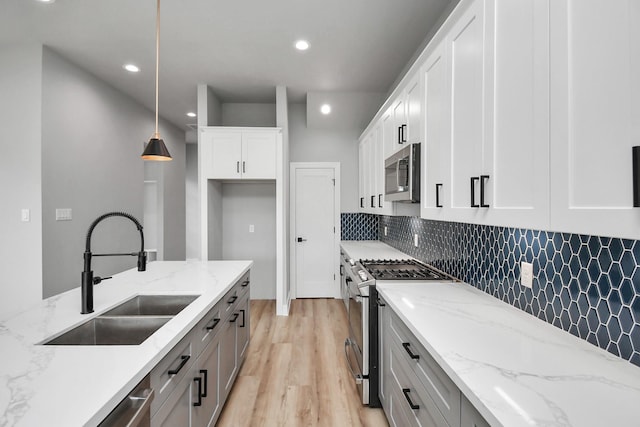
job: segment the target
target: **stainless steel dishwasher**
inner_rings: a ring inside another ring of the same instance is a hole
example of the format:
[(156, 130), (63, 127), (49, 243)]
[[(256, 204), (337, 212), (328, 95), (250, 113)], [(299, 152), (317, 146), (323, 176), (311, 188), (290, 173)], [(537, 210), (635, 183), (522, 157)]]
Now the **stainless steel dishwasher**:
[(101, 427), (150, 427), (150, 413), (151, 403), (154, 397), (154, 392), (150, 385), (150, 378), (148, 374), (132, 391), (126, 398), (121, 401), (118, 405), (99, 425)]

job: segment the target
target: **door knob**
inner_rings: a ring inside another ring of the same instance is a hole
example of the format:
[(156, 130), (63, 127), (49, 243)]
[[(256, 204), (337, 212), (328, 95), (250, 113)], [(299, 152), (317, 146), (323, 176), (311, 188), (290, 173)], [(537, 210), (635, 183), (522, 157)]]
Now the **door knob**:
[(308, 240), (300, 237), (298, 237), (297, 240), (297, 242), (303, 242)]

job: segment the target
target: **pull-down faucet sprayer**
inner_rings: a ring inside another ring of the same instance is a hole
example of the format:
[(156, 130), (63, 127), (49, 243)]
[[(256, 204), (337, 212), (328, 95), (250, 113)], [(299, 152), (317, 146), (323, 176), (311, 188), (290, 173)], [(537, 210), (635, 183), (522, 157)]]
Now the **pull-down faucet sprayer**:
[[(120, 212), (111, 212), (102, 215), (92, 222), (89, 228), (86, 238), (86, 245), (84, 255), (84, 269), (82, 273), (81, 294), (81, 314), (93, 313), (93, 285), (110, 278), (93, 277), (93, 272), (91, 269), (91, 261), (93, 256), (138, 256), (137, 266), (139, 271), (145, 271), (147, 256), (144, 250), (144, 240), (143, 227), (137, 219), (128, 213)], [(140, 234), (141, 246), (139, 252), (123, 253), (91, 254), (91, 239), (93, 231), (100, 222), (108, 218), (116, 216), (124, 217), (134, 222)]]

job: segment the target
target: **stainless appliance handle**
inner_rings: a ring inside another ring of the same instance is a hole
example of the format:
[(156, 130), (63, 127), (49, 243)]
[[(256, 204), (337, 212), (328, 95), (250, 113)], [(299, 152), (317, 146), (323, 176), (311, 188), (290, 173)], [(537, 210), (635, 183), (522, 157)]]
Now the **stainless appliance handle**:
[(347, 348), (351, 345), (351, 342), (349, 338), (346, 338), (344, 344), (344, 351), (346, 362), (352, 377), (353, 377), (356, 383), (357, 384), (361, 384), (363, 379), (361, 375), (357, 374), (353, 371), (353, 369), (349, 360), (348, 352)]
[(142, 404), (138, 408), (138, 409), (131, 419), (126, 425), (126, 427), (138, 427), (143, 420), (148, 419), (146, 416), (155, 394), (154, 389), (145, 389), (142, 396), (130, 396), (129, 399), (135, 404), (141, 400), (142, 400)]
[(399, 176), (400, 176), (399, 172), (400, 166), (401, 161), (399, 159), (396, 163), (396, 174), (395, 172), (396, 180), (396, 185), (398, 191), (400, 188)]

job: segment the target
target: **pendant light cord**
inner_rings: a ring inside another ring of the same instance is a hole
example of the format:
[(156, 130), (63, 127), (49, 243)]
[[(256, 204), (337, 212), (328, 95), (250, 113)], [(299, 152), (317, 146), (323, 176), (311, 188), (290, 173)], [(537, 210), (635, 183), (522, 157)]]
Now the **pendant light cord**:
[(160, 138), (158, 127), (158, 102), (159, 94), (158, 96), (159, 88), (159, 48), (160, 26), (160, 0), (157, 0), (157, 6), (156, 29), (156, 70), (155, 83), (155, 132), (152, 138)]

